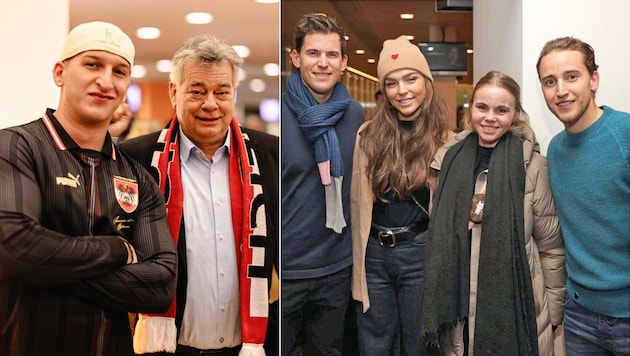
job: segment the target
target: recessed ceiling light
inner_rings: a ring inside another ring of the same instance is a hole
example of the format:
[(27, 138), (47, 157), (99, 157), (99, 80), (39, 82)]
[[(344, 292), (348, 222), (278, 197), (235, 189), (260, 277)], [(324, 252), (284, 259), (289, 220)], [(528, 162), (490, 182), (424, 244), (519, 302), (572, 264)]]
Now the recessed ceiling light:
[(156, 69), (160, 72), (165, 73), (169, 73), (171, 70), (172, 65), (171, 61), (167, 59), (162, 59), (164, 60), (158, 60), (156, 63)]
[(145, 66), (141, 65), (134, 65), (131, 72), (131, 77), (134, 78), (142, 78), (146, 76), (147, 70)]
[(161, 33), (159, 29), (155, 27), (141, 27), (136, 30), (136, 34), (138, 38), (143, 39), (155, 39), (159, 37)]
[(239, 68), (238, 73), (238, 82), (240, 82), (246, 79), (247, 78), (247, 74), (245, 70), (243, 68)]
[(415, 38), (415, 36), (413, 35), (406, 35), (406, 37), (409, 41), (413, 41)]
[(266, 87), (266, 86), (265, 82), (261, 79), (252, 79), (249, 83), (249, 88), (254, 92), (259, 93), (265, 91)]
[(241, 58), (245, 58), (249, 56), (250, 55), (250, 51), (248, 47), (243, 45), (235, 45), (231, 47), (237, 52), (237, 53)]
[(358, 55), (362, 55), (365, 54), (366, 51), (363, 49), (358, 49), (354, 52)]
[(375, 63), (376, 61), (376, 59), (372, 58), (370, 58), (366, 61), (369, 63)]
[(407, 20), (414, 19), (414, 14), (410, 13), (402, 13), (401, 15), (400, 13), (400, 18), (404, 20)]
[(214, 20), (213, 19), (212, 15), (206, 12), (191, 12), (186, 15), (186, 21), (191, 24), (206, 24), (210, 23)]
[(280, 73), (280, 69), (278, 64), (276, 63), (268, 63), (264, 65), (263, 68), (264, 73), (268, 76), (278, 76)]

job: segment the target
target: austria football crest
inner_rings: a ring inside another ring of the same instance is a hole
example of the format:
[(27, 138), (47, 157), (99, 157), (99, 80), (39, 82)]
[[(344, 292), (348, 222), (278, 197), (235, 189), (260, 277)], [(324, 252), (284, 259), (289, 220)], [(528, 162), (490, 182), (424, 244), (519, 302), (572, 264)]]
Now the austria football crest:
[(116, 196), (116, 198), (119, 204), (125, 212), (129, 213), (133, 212), (137, 208), (138, 202), (138, 186), (136, 181), (122, 177), (117, 177), (113, 177)]

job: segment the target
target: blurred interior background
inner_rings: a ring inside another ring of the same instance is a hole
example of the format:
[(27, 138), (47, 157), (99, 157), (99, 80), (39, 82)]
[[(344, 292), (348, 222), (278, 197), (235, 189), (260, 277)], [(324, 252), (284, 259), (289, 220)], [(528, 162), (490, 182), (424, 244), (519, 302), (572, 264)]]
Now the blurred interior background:
[[(343, 80), (355, 100), (359, 101), (368, 115), (375, 106), (374, 94), (380, 88), (376, 78), (376, 70), (378, 57), (384, 41), (406, 35), (412, 43), (429, 45), (436, 50), (433, 54), (425, 53), (432, 71), (437, 88), (447, 104), (449, 111), (449, 124), (454, 130), (457, 126), (459, 117), (467, 105), (468, 96), (472, 90), (473, 74), (473, 0), (333, 0), (281, 0), (281, 34), (283, 79), (282, 84), (283, 88), (289, 73), (293, 70), (289, 55), (290, 51), (293, 47), (293, 34), (296, 23), (304, 13), (323, 13), (336, 19), (339, 25), (343, 27), (347, 36), (348, 70), (344, 73)], [(448, 51), (437, 54), (440, 45), (446, 45), (445, 49), (458, 49), (458, 65), (454, 67), (449, 66)]]
[(279, 134), (279, 37), (279, 0), (241, 0), (219, 1), (179, 0), (69, 0), (69, 29), (83, 22), (98, 20), (114, 23), (131, 36), (136, 48), (135, 64), (132, 73), (132, 82), (127, 98), (134, 117), (131, 136), (161, 129), (174, 113), (167, 92), (171, 57), (184, 40), (194, 35), (208, 33), (231, 44), (244, 59), (238, 89), (235, 115), (242, 124), (275, 134)]

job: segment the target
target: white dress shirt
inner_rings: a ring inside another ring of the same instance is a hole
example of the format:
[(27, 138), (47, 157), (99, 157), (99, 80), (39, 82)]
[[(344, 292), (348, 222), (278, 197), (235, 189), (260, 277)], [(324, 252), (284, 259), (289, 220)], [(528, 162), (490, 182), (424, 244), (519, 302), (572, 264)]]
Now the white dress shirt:
[(192, 143), (183, 133), (180, 127), (180, 157), (184, 198), (184, 217), (188, 276), (187, 285), (187, 296), (179, 340), (180, 344), (202, 349), (217, 349), (236, 346), (242, 343), (239, 309), (239, 285), (235, 241), (232, 220), (229, 181), (229, 163), (230, 135), (229, 131), (225, 142), (214, 154), (211, 162), (205, 158), (203, 152)]

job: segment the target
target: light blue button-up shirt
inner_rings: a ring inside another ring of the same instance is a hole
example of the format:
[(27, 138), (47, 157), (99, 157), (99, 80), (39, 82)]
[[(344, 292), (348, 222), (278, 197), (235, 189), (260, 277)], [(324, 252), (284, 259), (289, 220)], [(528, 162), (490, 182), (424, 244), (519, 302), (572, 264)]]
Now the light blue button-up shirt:
[(242, 343), (239, 310), (239, 288), (235, 241), (232, 220), (229, 181), (229, 163), (230, 135), (229, 131), (225, 142), (214, 154), (211, 161), (205, 158), (204, 153), (184, 135), (180, 127), (180, 157), (184, 198), (184, 215), (188, 277), (187, 286), (187, 296), (179, 340), (180, 344), (202, 349), (216, 349), (235, 346)]

